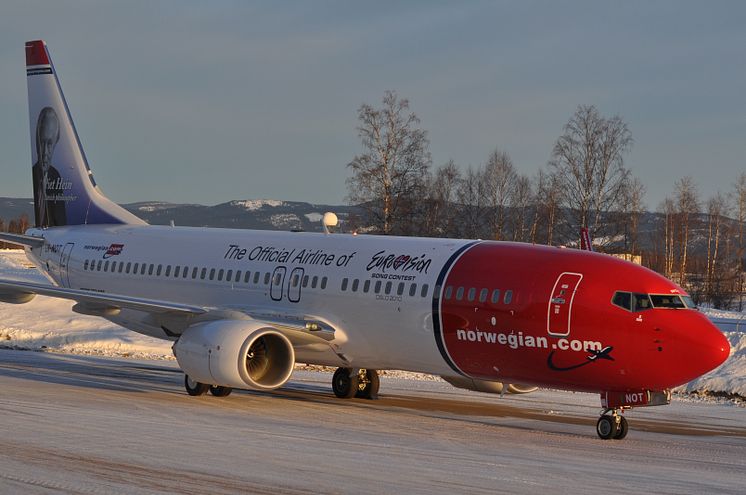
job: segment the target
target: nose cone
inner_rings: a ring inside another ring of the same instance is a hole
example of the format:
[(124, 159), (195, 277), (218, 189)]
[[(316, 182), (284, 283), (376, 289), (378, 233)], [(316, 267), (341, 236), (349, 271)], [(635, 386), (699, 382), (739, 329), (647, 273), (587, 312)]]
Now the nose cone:
[(720, 366), (730, 355), (730, 344), (722, 332), (706, 317), (700, 313), (694, 313), (692, 324), (688, 327), (692, 338), (686, 345), (691, 348), (685, 353), (688, 357), (686, 365), (692, 376), (688, 381), (698, 377)]

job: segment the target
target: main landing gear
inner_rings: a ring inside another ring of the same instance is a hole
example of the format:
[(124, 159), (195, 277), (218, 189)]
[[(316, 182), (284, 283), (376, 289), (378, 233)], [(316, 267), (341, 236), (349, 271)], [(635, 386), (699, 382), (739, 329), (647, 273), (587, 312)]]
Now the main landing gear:
[(344, 398), (348, 399), (353, 397), (369, 399), (377, 399), (380, 382), (377, 370), (366, 369), (338, 368), (333, 375), (332, 386), (335, 395), (339, 398)]
[(628, 423), (625, 417), (619, 413), (622, 413), (624, 408), (620, 408), (618, 409), (606, 409), (597, 422), (596, 429), (598, 436), (605, 440), (611, 439), (620, 440), (625, 438), (629, 430)]
[(185, 389), (190, 396), (200, 396), (205, 394), (209, 391), (214, 397), (227, 397), (232, 391), (232, 387), (227, 387), (215, 385), (210, 385), (193, 380), (189, 375), (185, 375)]

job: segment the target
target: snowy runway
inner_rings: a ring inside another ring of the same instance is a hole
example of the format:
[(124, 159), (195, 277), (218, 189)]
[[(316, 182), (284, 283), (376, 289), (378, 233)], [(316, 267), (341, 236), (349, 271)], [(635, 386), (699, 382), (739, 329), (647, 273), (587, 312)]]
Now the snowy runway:
[(0, 416), (4, 425), (0, 455), (0, 493), (509, 493), (742, 493), (746, 482), (746, 408), (726, 404), (675, 401), (671, 406), (637, 410), (628, 415), (632, 430), (625, 441), (599, 441), (593, 427), (599, 409), (597, 396), (548, 391), (523, 396), (497, 397), (457, 390), (443, 383), (383, 378), (381, 401), (337, 400), (331, 392), (329, 373), (297, 372), (286, 387), (272, 393), (236, 392), (228, 398), (190, 397), (183, 391), (183, 376), (173, 363), (20, 351), (0, 350)]

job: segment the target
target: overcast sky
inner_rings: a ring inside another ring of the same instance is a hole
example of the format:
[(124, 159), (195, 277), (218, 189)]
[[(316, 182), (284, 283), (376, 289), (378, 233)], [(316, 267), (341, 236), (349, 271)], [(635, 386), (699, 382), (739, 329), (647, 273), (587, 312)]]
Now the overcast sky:
[(620, 115), (628, 124), (636, 144), (626, 158), (627, 166), (648, 185), (647, 206), (654, 210), (681, 176), (692, 175), (705, 197), (719, 190), (728, 191), (735, 177), (746, 169), (746, 2), (631, 1), (627, 2), (348, 2), (227, 2), (171, 2), (5, 1), (0, 8), (0, 196), (32, 196), (26, 95), (24, 41), (46, 39), (97, 183), (117, 202), (157, 200), (214, 204), (234, 199), (268, 198), (339, 204), (345, 200), (346, 164), (362, 149), (355, 129), (357, 108), (364, 102), (378, 105), (386, 89), (405, 97), (429, 134), (434, 167), (452, 159), (461, 166), (480, 165), (496, 147), (509, 153), (520, 172), (532, 176), (548, 161), (554, 141), (579, 104), (594, 104), (604, 116)]

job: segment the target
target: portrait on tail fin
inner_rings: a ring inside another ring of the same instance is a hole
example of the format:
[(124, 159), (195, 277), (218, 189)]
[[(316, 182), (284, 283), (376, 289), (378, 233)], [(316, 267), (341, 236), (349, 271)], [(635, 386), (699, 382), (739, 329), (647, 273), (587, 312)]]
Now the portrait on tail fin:
[(52, 157), (60, 136), (60, 122), (57, 114), (52, 107), (44, 107), (39, 114), (36, 127), (36, 141), (37, 161), (33, 166), (34, 205), (36, 226), (43, 227), (63, 226), (67, 224), (64, 197), (64, 181), (59, 172), (52, 164)]

